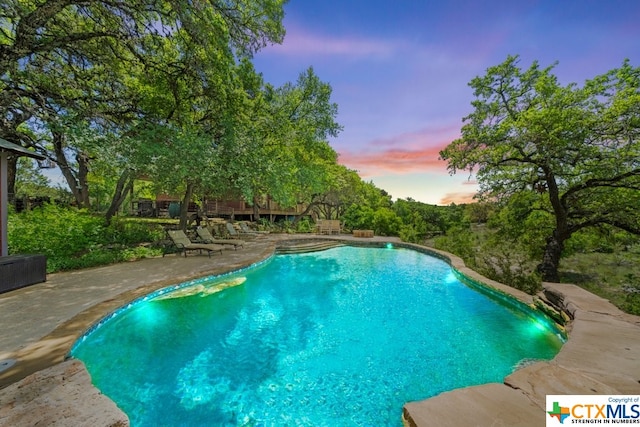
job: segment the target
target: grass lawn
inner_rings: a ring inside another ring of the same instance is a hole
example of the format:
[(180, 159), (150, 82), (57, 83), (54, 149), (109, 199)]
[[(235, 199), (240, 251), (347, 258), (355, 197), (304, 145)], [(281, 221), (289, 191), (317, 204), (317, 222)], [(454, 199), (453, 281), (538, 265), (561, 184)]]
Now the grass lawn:
[(640, 247), (636, 246), (627, 251), (622, 251), (615, 253), (596, 253), (576, 254), (561, 260), (560, 269), (561, 281), (578, 285), (589, 291), (606, 299), (625, 311), (633, 314), (640, 315), (640, 268)]

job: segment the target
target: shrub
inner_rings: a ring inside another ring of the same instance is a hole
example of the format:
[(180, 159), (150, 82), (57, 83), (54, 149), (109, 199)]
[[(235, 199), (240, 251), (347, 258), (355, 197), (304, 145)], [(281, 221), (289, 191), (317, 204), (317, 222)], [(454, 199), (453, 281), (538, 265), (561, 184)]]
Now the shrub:
[(160, 255), (162, 251), (158, 248), (136, 247), (139, 243), (157, 241), (163, 237), (163, 231), (159, 225), (150, 223), (139, 223), (127, 220), (114, 220), (109, 227), (105, 227), (103, 218), (92, 215), (86, 211), (54, 205), (45, 205), (40, 208), (18, 214), (11, 212), (8, 224), (8, 240), (10, 253), (39, 253), (47, 256), (47, 272), (83, 268), (128, 260)]
[(453, 227), (448, 231), (447, 235), (434, 238), (434, 247), (454, 254), (463, 259), (466, 265), (473, 268), (476, 264), (476, 247), (478, 246), (477, 237), (470, 229), (463, 227)]
[(373, 228), (376, 235), (385, 236), (398, 236), (403, 225), (401, 218), (392, 210), (388, 208), (380, 208), (373, 214)]
[(40, 208), (18, 214), (12, 214), (9, 219), (8, 226), (8, 237), (9, 249), (11, 253), (41, 253), (50, 258), (63, 257), (70, 257), (87, 250), (95, 243), (104, 232), (104, 228), (101, 220), (90, 215), (84, 211), (73, 209), (62, 208), (56, 205), (45, 205)]
[(297, 222), (296, 228), (296, 232), (299, 233), (309, 233), (315, 230), (315, 224), (313, 223), (309, 217), (305, 217), (301, 219)]
[(633, 273), (628, 273), (625, 278), (626, 284), (622, 286), (622, 290), (625, 294), (625, 297), (623, 303), (622, 301), (621, 308), (626, 312), (636, 315), (640, 315), (640, 276), (638, 276)]
[(345, 224), (345, 228), (352, 230), (361, 229), (374, 229), (374, 213), (373, 209), (367, 206), (357, 205), (351, 205), (341, 217)]
[(491, 279), (533, 295), (541, 290), (541, 276), (530, 266), (528, 261), (522, 256), (518, 256), (518, 251), (512, 251), (507, 248), (501, 248), (490, 252), (483, 250), (483, 255), (478, 262), (478, 271), (485, 276)]
[(399, 236), (402, 241), (413, 243), (420, 244), (424, 241), (424, 234), (419, 232), (417, 228), (413, 223), (409, 225), (403, 225), (400, 230)]

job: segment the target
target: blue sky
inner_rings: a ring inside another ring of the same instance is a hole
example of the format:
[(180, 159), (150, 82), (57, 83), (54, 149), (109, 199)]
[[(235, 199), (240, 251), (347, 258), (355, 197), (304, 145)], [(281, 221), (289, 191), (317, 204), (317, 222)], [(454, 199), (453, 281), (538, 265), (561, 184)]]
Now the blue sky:
[(320, 79), (331, 84), (333, 91), (332, 99), (339, 105), (338, 121), (345, 129), (330, 143), (340, 155), (339, 161), (396, 198), (412, 198), (426, 203), (443, 204), (469, 202), (476, 189), (475, 181), (463, 172), (450, 177), (443, 161), (438, 160), (438, 152), (459, 135), (463, 117), (471, 112), (472, 91), (467, 85), (473, 77), (484, 74), (487, 68), (503, 62), (508, 55), (520, 55), (522, 68), (526, 68), (536, 59), (543, 67), (558, 62), (554, 72), (563, 84), (574, 82), (580, 85), (586, 80), (620, 66), (627, 57), (633, 66), (640, 66), (640, 0), (600, 0), (437, 1), (385, 0), (291, 0), (285, 7), (287, 36), (282, 44), (265, 48), (253, 57), (255, 66), (267, 82), (277, 85), (296, 80), (300, 72), (311, 66)]

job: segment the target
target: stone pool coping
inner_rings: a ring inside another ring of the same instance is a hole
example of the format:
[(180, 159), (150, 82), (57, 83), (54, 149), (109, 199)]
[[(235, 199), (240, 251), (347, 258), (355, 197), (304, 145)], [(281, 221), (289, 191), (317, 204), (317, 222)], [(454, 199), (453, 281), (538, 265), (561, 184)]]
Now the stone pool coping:
[[(93, 425), (128, 426), (128, 419), (112, 402), (91, 385), (90, 378), (81, 361), (64, 359), (74, 342), (91, 325), (109, 313), (141, 296), (166, 286), (198, 277), (240, 269), (270, 257), (279, 241), (295, 239), (333, 239), (350, 244), (379, 245), (389, 242), (439, 256), (447, 261), (459, 272), (498, 291), (512, 296), (528, 305), (533, 304), (534, 298), (520, 291), (487, 279), (468, 269), (460, 259), (450, 254), (388, 238), (355, 238), (351, 236), (273, 235), (260, 236), (240, 251), (227, 251), (221, 256), (166, 257), (75, 272), (50, 275), (46, 283), (0, 295), (0, 326), (5, 334), (11, 332), (13, 339), (0, 339), (0, 360), (16, 360), (16, 365), (0, 373), (0, 424)], [(541, 296), (571, 318), (568, 341), (552, 361), (537, 363), (522, 369), (507, 377), (504, 382), (456, 390), (419, 402), (408, 402), (403, 409), (404, 424), (410, 426), (508, 425), (513, 426), (533, 426), (544, 425), (545, 394), (640, 394), (640, 318), (623, 313), (608, 302), (573, 285), (545, 283)]]
[[(536, 297), (553, 306), (564, 314), (569, 321), (567, 326), (568, 339), (554, 359), (533, 364), (521, 369), (506, 377), (503, 383), (493, 383), (453, 390), (422, 401), (406, 403), (403, 409), (403, 420), (406, 426), (439, 426), (443, 427), (478, 426), (536, 427), (545, 425), (546, 395), (585, 395), (610, 394), (619, 395), (640, 394), (640, 317), (624, 313), (608, 301), (572, 284), (550, 283), (544, 282), (542, 291)], [(534, 304), (536, 298), (494, 281), (485, 278), (465, 266), (461, 259), (451, 254), (435, 251), (448, 258), (452, 267), (468, 277), (514, 297), (528, 304)]]

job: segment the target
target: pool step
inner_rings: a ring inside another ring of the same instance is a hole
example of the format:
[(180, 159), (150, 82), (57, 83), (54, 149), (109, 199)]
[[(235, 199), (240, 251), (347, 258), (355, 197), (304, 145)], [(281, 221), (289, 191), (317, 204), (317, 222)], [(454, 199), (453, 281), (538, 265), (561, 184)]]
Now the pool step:
[(293, 254), (311, 252), (326, 250), (334, 247), (343, 246), (341, 242), (330, 240), (315, 240), (313, 241), (306, 241), (284, 242), (276, 247), (276, 253), (281, 254)]

